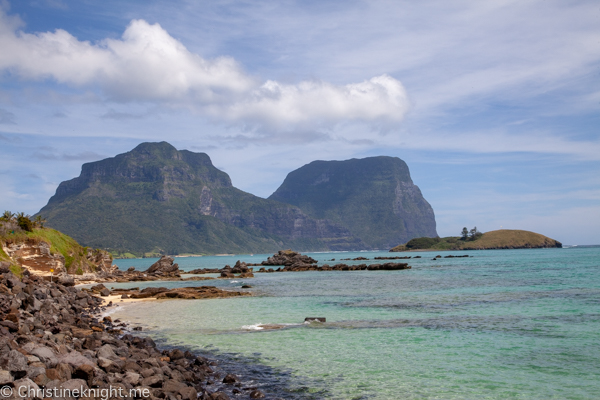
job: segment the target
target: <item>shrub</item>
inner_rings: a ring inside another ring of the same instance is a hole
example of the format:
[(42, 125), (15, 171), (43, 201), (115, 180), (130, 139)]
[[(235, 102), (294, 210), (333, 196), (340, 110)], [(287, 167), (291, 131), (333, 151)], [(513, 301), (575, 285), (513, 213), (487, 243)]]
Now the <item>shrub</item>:
[(413, 239), (406, 243), (406, 248), (414, 250), (419, 249), (426, 249), (440, 242), (440, 238), (436, 237), (437, 238), (422, 237), (421, 238), (417, 238)]
[(33, 224), (31, 220), (26, 216), (19, 216), (17, 220), (17, 222), (20, 228), (24, 230), (24, 231), (31, 232), (33, 231)]

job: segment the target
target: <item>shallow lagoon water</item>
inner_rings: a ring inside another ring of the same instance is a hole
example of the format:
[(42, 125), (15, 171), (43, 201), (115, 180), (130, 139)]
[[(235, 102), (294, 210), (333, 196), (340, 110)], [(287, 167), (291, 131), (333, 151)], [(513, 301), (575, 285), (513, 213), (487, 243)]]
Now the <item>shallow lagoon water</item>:
[[(344, 271), (256, 274), (256, 278), (187, 282), (136, 283), (135, 286), (175, 286), (208, 285), (235, 288), (245, 283), (253, 286), (255, 297), (191, 301), (153, 301), (120, 306), (113, 315), (145, 326), (147, 332), (169, 344), (208, 350), (242, 362), (249, 361), (269, 367), (286, 379), (286, 385), (305, 394), (299, 398), (367, 399), (592, 399), (600, 393), (600, 248), (402, 253), (423, 258), (406, 260), (413, 268), (399, 271)], [(258, 263), (268, 255), (176, 258), (182, 269), (223, 267), (238, 260)], [(351, 263), (374, 263), (373, 257), (397, 255), (383, 252), (313, 253), (319, 264), (340, 262), (341, 258), (367, 257), (371, 260)], [(153, 259), (117, 260), (120, 267), (148, 268)], [(327, 317), (327, 323), (303, 324), (304, 317)], [(437, 253), (443, 256), (468, 254), (473, 257), (431, 260)], [(282, 329), (258, 330), (258, 324), (280, 324)], [(121, 287), (135, 284), (114, 284)]]

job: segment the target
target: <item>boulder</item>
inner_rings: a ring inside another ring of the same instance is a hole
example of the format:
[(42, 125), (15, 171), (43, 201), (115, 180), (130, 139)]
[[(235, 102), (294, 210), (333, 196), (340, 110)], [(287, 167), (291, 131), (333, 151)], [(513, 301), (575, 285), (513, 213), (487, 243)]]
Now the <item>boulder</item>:
[[(21, 398), (20, 394), (25, 394), (24, 398), (36, 398), (35, 394), (41, 393), (40, 392), (40, 388), (35, 382), (28, 378), (25, 378), (18, 380), (13, 383), (14, 389), (13, 395), (18, 395), (17, 398)], [(33, 397), (27, 394), (34, 394)]]
[(58, 283), (60, 283), (60, 284), (68, 287), (70, 286), (74, 286), (75, 284), (74, 278), (72, 276), (66, 275), (60, 275), (58, 278)]
[(161, 377), (157, 375), (153, 375), (143, 379), (141, 384), (144, 386), (155, 388), (162, 387), (162, 379)]
[(45, 346), (37, 347), (30, 351), (30, 354), (36, 356), (41, 360), (47, 365), (52, 366), (56, 365), (58, 363), (58, 359), (56, 353), (50, 348)]
[(0, 368), (3, 370), (7, 370), (13, 373), (13, 376), (20, 373), (25, 374), (27, 370), (28, 366), (28, 361), (25, 355), (16, 350), (12, 350), (0, 357)]
[(180, 277), (181, 274), (179, 268), (178, 264), (174, 263), (174, 259), (169, 256), (163, 256), (155, 263), (145, 272), (150, 275), (156, 275), (164, 277)]
[(182, 400), (196, 400), (198, 397), (198, 392), (192, 387), (185, 387), (179, 390), (179, 394), (181, 395)]
[(141, 377), (140, 374), (131, 371), (127, 371), (129, 372), (126, 372), (123, 378), (123, 381), (133, 386), (137, 386), (140, 381)]
[(78, 367), (84, 364), (87, 364), (93, 366), (94, 362), (77, 351), (73, 351), (59, 357), (59, 362), (66, 363), (74, 367)]
[(9, 370), (0, 370), (0, 386), (3, 386), (10, 383), (14, 380)]
[(231, 374), (227, 374), (223, 379), (223, 381), (222, 382), (226, 384), (235, 384), (237, 381), (238, 383), (238, 379), (235, 375)]
[(10, 264), (9, 262), (1, 261), (0, 264), (0, 274), (8, 273), (10, 270)]

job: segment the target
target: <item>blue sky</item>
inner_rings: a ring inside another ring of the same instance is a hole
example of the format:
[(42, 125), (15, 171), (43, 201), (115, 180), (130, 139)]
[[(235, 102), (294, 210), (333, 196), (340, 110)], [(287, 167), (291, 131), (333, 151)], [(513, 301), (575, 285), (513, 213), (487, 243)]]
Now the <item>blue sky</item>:
[(229, 174), (236, 187), (265, 198), (280, 185), (287, 173), (315, 159), (338, 160), (379, 155), (398, 156), (408, 163), (413, 179), (434, 208), (440, 236), (458, 235), (463, 226), (476, 226), (482, 231), (506, 228), (537, 231), (568, 244), (600, 244), (600, 6), (594, 1), (287, 1), (183, 1), (0, 0), (0, 186), (5, 189), (0, 199), (0, 209), (34, 213), (44, 206), (60, 182), (78, 176), (82, 163), (103, 159), (129, 150), (142, 141), (168, 141), (178, 148), (209, 153), (215, 165)]

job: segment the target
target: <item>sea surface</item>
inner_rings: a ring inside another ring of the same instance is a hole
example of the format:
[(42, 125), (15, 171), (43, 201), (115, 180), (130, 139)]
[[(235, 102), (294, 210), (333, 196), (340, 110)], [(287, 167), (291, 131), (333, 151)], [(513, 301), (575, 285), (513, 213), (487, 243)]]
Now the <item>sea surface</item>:
[[(394, 271), (347, 271), (256, 274), (255, 278), (206, 281), (114, 284), (114, 287), (212, 285), (225, 288), (239, 288), (243, 284), (252, 284), (255, 296), (229, 299), (152, 301), (119, 305), (112, 317), (129, 320), (164, 345), (184, 346), (217, 357), (244, 376), (244, 384), (257, 386), (274, 398), (299, 399), (600, 399), (600, 248), (573, 248), (559, 249), (505, 250), (405, 253), (370, 252), (342, 253), (307, 253), (322, 263), (334, 264), (344, 258), (367, 257), (368, 261), (342, 261), (348, 263), (375, 263), (374, 256), (422, 256), (406, 260), (413, 269)], [(238, 260), (255, 263), (266, 259), (268, 255), (242, 255), (176, 258), (182, 270), (222, 267)], [(156, 260), (150, 259), (116, 260), (120, 268), (146, 269)], [(304, 323), (305, 317), (326, 317), (327, 323)], [(444, 258), (432, 260), (438, 254), (443, 256), (468, 254), (470, 258)], [(282, 329), (260, 329), (260, 324), (274, 324)]]

